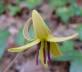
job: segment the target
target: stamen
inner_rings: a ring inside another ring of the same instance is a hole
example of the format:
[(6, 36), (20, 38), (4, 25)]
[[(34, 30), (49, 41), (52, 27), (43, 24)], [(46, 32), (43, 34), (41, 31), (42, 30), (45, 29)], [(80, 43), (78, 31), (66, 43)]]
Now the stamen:
[(50, 53), (50, 42), (47, 42), (48, 50), (47, 48), (48, 52), (48, 62), (51, 62)]
[(38, 63), (39, 51), (41, 43), (41, 42), (37, 45), (36, 56), (36, 65), (38, 65)]
[(44, 64), (46, 64), (46, 55), (45, 44), (45, 40), (44, 42), (43, 50), (44, 60)]

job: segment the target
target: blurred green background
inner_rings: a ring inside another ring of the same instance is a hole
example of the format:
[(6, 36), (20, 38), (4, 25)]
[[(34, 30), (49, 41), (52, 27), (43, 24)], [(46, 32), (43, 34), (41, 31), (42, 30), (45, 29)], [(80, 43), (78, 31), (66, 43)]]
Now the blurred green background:
[[(10, 53), (6, 50), (8, 50), (8, 48), (21, 46), (30, 42), (32, 41), (28, 40), (25, 40), (25, 39), (22, 32), (23, 31), (23, 27), (25, 23), (31, 16), (32, 10), (35, 9), (40, 13), (44, 20), (46, 24), (47, 24), (51, 31), (54, 36), (59, 36), (59, 37), (72, 35), (73, 34), (77, 32), (79, 33), (79, 36), (76, 38), (72, 40), (59, 43), (59, 47), (61, 51), (63, 54), (63, 56), (59, 57), (52, 57), (52, 63), (49, 63), (49, 66), (47, 70), (51, 72), (82, 72), (82, 37), (82, 0), (0, 0), (0, 72), (4, 72), (4, 71), (12, 60), (13, 60), (16, 55), (16, 53)], [(29, 64), (31, 60), (30, 56), (32, 56), (32, 59), (34, 59), (35, 51), (34, 49), (32, 52), (32, 55), (30, 51), (30, 55), (28, 57), (26, 52), (21, 53), (21, 55), (13, 64), (7, 71), (7, 72), (37, 72), (41, 71), (43, 72), (43, 68), (39, 67), (33, 67)], [(29, 30), (29, 34), (33, 39), (34, 35), (34, 31), (32, 27)], [(25, 63), (27, 63), (27, 68), (25, 67)], [(34, 68), (33, 71), (30, 69), (33, 68)], [(30, 60), (27, 59), (29, 58)]]

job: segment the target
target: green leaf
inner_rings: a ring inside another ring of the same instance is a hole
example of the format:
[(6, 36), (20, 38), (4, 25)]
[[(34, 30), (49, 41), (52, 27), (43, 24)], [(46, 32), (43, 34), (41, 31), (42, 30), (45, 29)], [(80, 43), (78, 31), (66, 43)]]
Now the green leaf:
[(0, 30), (0, 40), (1, 38), (5, 38), (5, 39), (9, 37), (10, 35), (10, 31), (9, 33), (8, 29), (3, 29), (5, 30)]
[(62, 46), (59, 47), (63, 55), (64, 56), (54, 58), (57, 60), (61, 60), (59, 61), (63, 60), (66, 61), (71, 59), (72, 57), (72, 52), (74, 47), (74, 43), (71, 41), (67, 41), (63, 42)]
[(64, 15), (60, 17), (63, 22), (66, 23), (69, 21), (70, 17), (71, 16)]
[(82, 8), (80, 8), (80, 16), (82, 16)]
[(56, 13), (59, 17), (60, 15), (61, 20), (66, 23), (67, 22), (68, 22), (71, 15), (71, 13), (69, 9), (64, 7), (65, 8), (58, 8), (56, 11)]
[(6, 48), (6, 41), (8, 40), (5, 39), (1, 39), (0, 42), (0, 59), (2, 59), (2, 57)]
[(71, 14), (71, 16), (80, 16), (80, 10), (79, 6), (75, 3), (73, 4), (69, 7)]
[(74, 43), (71, 41), (67, 41), (63, 42), (63, 43), (61, 47), (62, 49), (63, 47), (62, 51), (64, 51), (73, 50), (74, 48)]
[(72, 62), (70, 68), (70, 72), (82, 72), (82, 57), (80, 57), (80, 58), (73, 61)]
[(29, 36), (32, 38), (36, 37), (35, 36), (33, 27), (30, 27), (29, 32)]
[(24, 45), (24, 39), (23, 32), (23, 28), (20, 28), (20, 29), (17, 35), (16, 36), (15, 40), (14, 40), (16, 44), (20, 46)]
[(33, 9), (34, 8), (42, 3), (42, 0), (25, 0), (27, 1), (27, 5), (29, 9)]
[[(14, 40), (17, 45), (19, 46), (23, 46), (23, 45), (31, 42), (31, 40), (25, 40), (24, 36), (23, 35), (23, 28), (20, 28), (20, 29), (17, 35), (16, 36), (15, 40)], [(33, 34), (34, 33), (32, 28), (30, 28), (29, 33), (31, 36), (32, 37), (34, 37)]]
[(16, 3), (20, 4), (21, 3), (25, 2), (27, 0), (16, 0)]
[(63, 55), (63, 56), (53, 58), (56, 60), (59, 61), (68, 61), (76, 59), (80, 56), (82, 56), (82, 53), (81, 53), (78, 51), (74, 49), (74, 43), (71, 41), (67, 41), (63, 43), (62, 46), (59, 47)]
[(21, 9), (19, 6), (14, 6), (10, 4), (7, 6), (7, 7), (11, 13), (12, 16), (14, 16), (18, 13), (20, 13)]
[(79, 40), (81, 40), (82, 42), (82, 25), (80, 25), (75, 29), (78, 31), (79, 35)]
[(75, 3), (75, 0), (68, 0), (68, 2), (72, 4)]
[[(80, 57), (82, 57), (82, 53), (80, 53), (80, 52), (76, 50), (71, 50), (73, 51), (69, 51), (68, 50), (67, 55), (62, 54), (64, 55), (62, 56), (53, 58), (53, 60), (60, 61), (72, 61)], [(66, 53), (65, 52), (65, 54), (66, 54)]]
[(3, 30), (0, 30), (0, 59), (2, 59), (2, 57), (5, 51), (6, 47), (6, 43), (7, 39), (10, 35), (10, 34), (7, 29)]
[(53, 8), (56, 7), (62, 7), (66, 5), (67, 4), (67, 0), (51, 0), (49, 4), (49, 6)]
[(0, 14), (2, 14), (5, 10), (3, 2), (1, 0), (0, 5)]

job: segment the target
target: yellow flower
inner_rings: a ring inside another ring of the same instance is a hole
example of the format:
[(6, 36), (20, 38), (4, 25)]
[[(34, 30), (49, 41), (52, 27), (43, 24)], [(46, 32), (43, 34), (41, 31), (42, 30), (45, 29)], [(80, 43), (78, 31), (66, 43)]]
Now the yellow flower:
[(23, 33), (25, 38), (28, 39), (29, 38), (28, 34), (28, 30), (30, 29), (28, 29), (30, 25), (28, 24), (31, 20), (33, 22), (33, 26), (35, 35), (35, 38), (31, 41), (33, 42), (26, 44), (28, 45), (20, 46), (22, 47), (8, 49), (9, 52), (21, 52), (37, 44), (36, 57), (36, 64), (38, 64), (38, 57), (39, 57), (42, 63), (46, 66), (47, 66), (47, 61), (45, 60), (47, 60), (46, 56), (48, 56), (48, 61), (50, 61), (50, 54), (53, 56), (61, 56), (62, 55), (60, 51), (56, 42), (60, 42), (74, 38), (79, 35), (78, 34), (78, 33), (75, 34), (71, 36), (67, 37), (53, 37), (48, 27), (47, 27), (39, 13), (35, 10), (33, 10), (32, 13), (32, 18), (30, 18), (27, 22), (24, 27)]

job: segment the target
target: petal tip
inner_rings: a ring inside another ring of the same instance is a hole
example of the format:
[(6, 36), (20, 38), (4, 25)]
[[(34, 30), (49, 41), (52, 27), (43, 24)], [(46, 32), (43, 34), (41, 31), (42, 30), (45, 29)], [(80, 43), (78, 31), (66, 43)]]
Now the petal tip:
[(38, 14), (37, 10), (33, 10), (32, 13), (32, 15), (37, 15)]
[(8, 49), (8, 52), (12, 52), (12, 49)]
[(14, 49), (16, 48), (11, 48), (7, 50), (9, 51), (7, 52), (22, 52), (19, 50)]
[(36, 12), (35, 8), (33, 11), (34, 12)]
[(80, 34), (76, 33), (76, 37), (77, 36)]
[(80, 34), (77, 33), (73, 35), (73, 38), (78, 36)]

